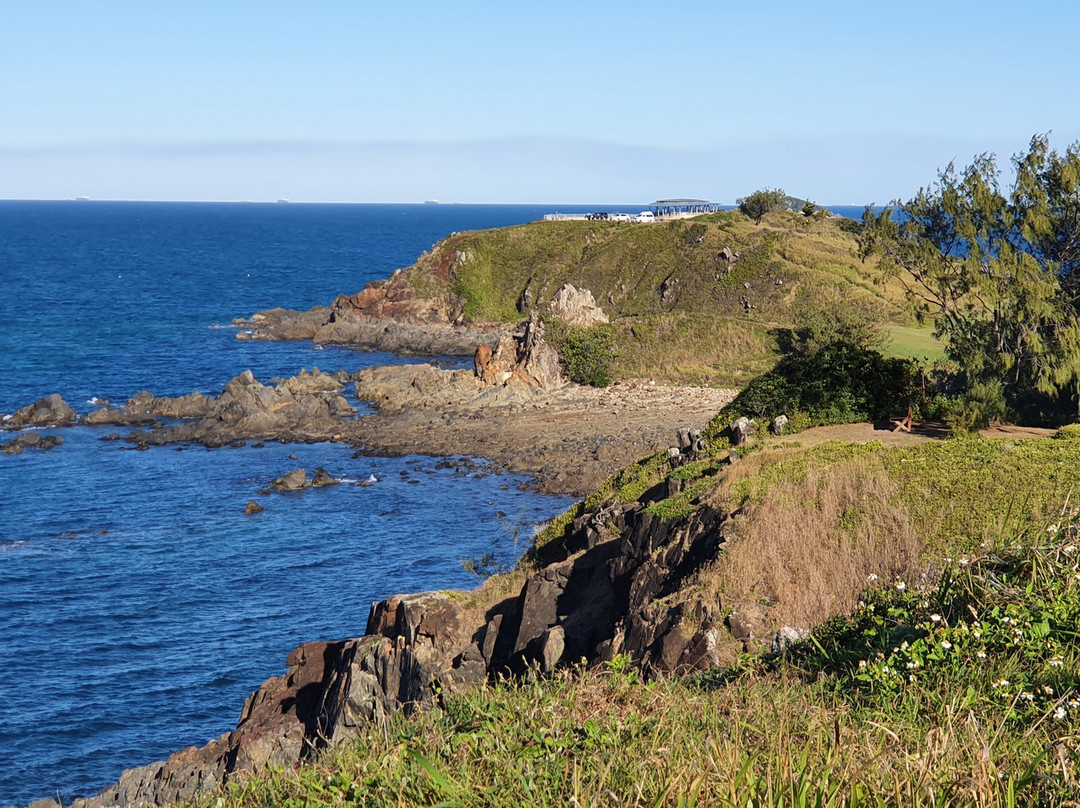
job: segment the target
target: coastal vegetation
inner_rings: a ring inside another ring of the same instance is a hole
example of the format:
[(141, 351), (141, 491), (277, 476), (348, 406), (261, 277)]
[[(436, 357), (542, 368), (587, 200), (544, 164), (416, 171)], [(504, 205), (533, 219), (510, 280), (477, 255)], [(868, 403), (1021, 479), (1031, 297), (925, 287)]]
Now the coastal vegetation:
[(961, 171), (950, 164), (933, 184), (905, 203), (896, 202), (877, 213), (868, 208), (860, 238), (863, 256), (877, 256), (880, 268), (901, 280), (918, 313), (931, 318), (960, 377), (968, 423), (979, 425), (999, 416), (1037, 420), (1069, 420), (1076, 417), (1080, 383), (1080, 145), (1072, 145), (1062, 155), (1050, 149), (1047, 136), (1035, 136), (1028, 150), (1012, 158), (1015, 177), (1009, 189), (1002, 189), (995, 156), (985, 153)]

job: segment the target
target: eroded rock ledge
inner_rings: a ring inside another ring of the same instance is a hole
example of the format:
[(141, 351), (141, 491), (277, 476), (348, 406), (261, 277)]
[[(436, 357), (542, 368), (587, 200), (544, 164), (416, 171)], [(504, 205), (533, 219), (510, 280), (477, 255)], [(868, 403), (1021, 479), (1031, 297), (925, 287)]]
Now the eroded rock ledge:
[(237, 340), (310, 340), (322, 344), (356, 344), (406, 355), (439, 355), (462, 356), (472, 355), (478, 343), (494, 344), (505, 327), (494, 325), (462, 325), (461, 311), (450, 310), (446, 302), (436, 298), (420, 299), (402, 270), (397, 270), (389, 279), (371, 282), (361, 291), (353, 295), (339, 295), (330, 306), (318, 306), (306, 311), (299, 311), (277, 308), (259, 312), (250, 317), (234, 320), (232, 324), (239, 329)]
[(371, 722), (429, 707), (445, 694), (484, 682), (495, 675), (550, 671), (562, 664), (597, 663), (627, 653), (653, 675), (705, 669), (731, 661), (747, 644), (769, 640), (753, 636), (754, 626), (728, 626), (722, 618), (722, 604), (713, 596), (686, 596), (694, 577), (715, 558), (733, 521), (730, 515), (704, 505), (688, 517), (666, 520), (647, 511), (645, 502), (632, 502), (581, 515), (563, 539), (546, 549), (551, 559), (545, 567), (494, 578), (475, 593), (437, 592), (396, 596), (372, 605), (365, 636), (334, 642), (307, 642), (288, 655), (286, 674), (268, 680), (244, 704), (236, 729), (200, 748), (190, 747), (164, 761), (125, 771), (119, 782), (92, 798), (74, 802), (80, 808), (101, 808), (108, 805), (165, 805), (273, 766), (293, 767), (314, 751), (335, 743)]

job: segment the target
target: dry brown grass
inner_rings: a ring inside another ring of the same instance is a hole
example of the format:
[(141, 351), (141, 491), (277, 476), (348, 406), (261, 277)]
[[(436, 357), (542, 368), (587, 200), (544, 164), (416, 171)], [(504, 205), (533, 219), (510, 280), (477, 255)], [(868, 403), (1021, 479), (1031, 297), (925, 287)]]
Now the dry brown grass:
[(802, 481), (777, 483), (758, 504), (752, 505), (746, 518), (703, 583), (716, 589), (728, 606), (751, 601), (768, 605), (770, 625), (816, 626), (832, 615), (851, 613), (872, 574), (884, 581), (914, 578), (924, 548), (896, 488), (874, 458), (864, 458), (835, 466), (809, 469)]

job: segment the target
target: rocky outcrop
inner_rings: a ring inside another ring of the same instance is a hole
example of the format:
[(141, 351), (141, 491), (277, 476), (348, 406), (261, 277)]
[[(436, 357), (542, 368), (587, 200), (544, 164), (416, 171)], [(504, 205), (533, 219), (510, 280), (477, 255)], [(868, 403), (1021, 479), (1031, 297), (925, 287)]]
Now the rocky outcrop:
[[(337, 377), (314, 370), (280, 381), (273, 387), (258, 382), (250, 371), (246, 371), (229, 381), (219, 397), (198, 401), (199, 415), (195, 420), (148, 431), (136, 429), (127, 437), (127, 441), (142, 445), (159, 445), (180, 442), (196, 442), (209, 446), (223, 446), (243, 440), (277, 440), (301, 442), (320, 440), (341, 439), (344, 420), (356, 414), (340, 392), (343, 384)], [(165, 406), (174, 406), (179, 399), (155, 399), (147, 393), (147, 414), (167, 411)], [(164, 400), (166, 405), (158, 406)]]
[(3, 426), (13, 428), (19, 428), (27, 426), (67, 426), (75, 423), (77, 419), (77, 414), (63, 399), (59, 394), (52, 394), (31, 404), (17, 410), (12, 414), (3, 418)]
[(63, 438), (57, 435), (42, 435), (34, 430), (19, 435), (11, 441), (0, 443), (0, 453), (7, 454), (21, 454), (24, 449), (38, 449), (47, 451), (63, 444)]
[(516, 385), (539, 388), (545, 390), (556, 390), (566, 384), (557, 353), (544, 339), (544, 323), (535, 311), (530, 318), (513, 331), (500, 336), (493, 351), (487, 343), (481, 343), (474, 354), (474, 371), (478, 379), (489, 385)]
[(82, 417), (81, 423), (88, 425), (108, 425), (131, 426), (156, 423), (158, 418), (177, 419), (199, 418), (207, 414), (212, 403), (212, 399), (197, 391), (181, 397), (157, 397), (149, 391), (142, 391), (128, 400), (122, 408), (106, 406), (93, 411)]
[(562, 286), (555, 294), (549, 306), (551, 313), (572, 326), (585, 328), (609, 322), (608, 318), (597, 304), (591, 291), (587, 289), (579, 289), (568, 283)]
[[(118, 783), (93, 798), (75, 802), (82, 808), (119, 804), (163, 804), (204, 792), (247, 772), (257, 772), (273, 766), (291, 768), (313, 751), (342, 740), (362, 726), (433, 705), (445, 695), (499, 676), (553, 668), (583, 659), (594, 664), (627, 654), (649, 675), (662, 675), (704, 669), (729, 662), (765, 629), (767, 615), (738, 611), (726, 624), (723, 605), (704, 587), (687, 586), (719, 553), (731, 517), (704, 505), (688, 517), (668, 520), (647, 511), (646, 502), (616, 503), (578, 517), (563, 536), (535, 553), (547, 562), (526, 575), (516, 594), (499, 597), (497, 584), (469, 593), (434, 592), (396, 596), (372, 605), (364, 637), (334, 642), (306, 643), (289, 654), (286, 674), (269, 680), (245, 702), (237, 728), (199, 749), (189, 748), (163, 761), (125, 772)], [(776, 642), (785, 647), (800, 636), (791, 630)]]
[(473, 352), (478, 342), (494, 344), (504, 327), (495, 325), (469, 327), (458, 322), (460, 313), (451, 311), (441, 299), (417, 297), (415, 290), (402, 271), (398, 269), (389, 279), (373, 281), (354, 295), (339, 295), (330, 306), (319, 306), (303, 312), (277, 308), (256, 313), (249, 318), (234, 320), (233, 325), (238, 328), (237, 340), (311, 340), (320, 344), (356, 344), (408, 355), (450, 355), (467, 356)]
[(274, 492), (297, 491), (315, 487), (325, 487), (339, 484), (339, 482), (322, 467), (317, 467), (313, 477), (309, 479), (305, 469), (300, 468), (292, 470), (281, 477), (274, 479), (270, 488), (265, 489), (259, 492), (264, 494)]

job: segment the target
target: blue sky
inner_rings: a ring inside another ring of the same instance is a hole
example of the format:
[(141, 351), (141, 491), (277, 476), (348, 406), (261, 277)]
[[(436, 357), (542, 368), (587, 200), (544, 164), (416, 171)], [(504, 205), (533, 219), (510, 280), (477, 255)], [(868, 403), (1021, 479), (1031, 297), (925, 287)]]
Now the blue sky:
[(1080, 59), (1073, 37), (1080, 13), (1072, 3), (912, 2), (888, 5), (856, 2), (423, 2), (207, 2), (13, 0), (0, 4), (0, 198), (48, 198), (343, 201), (578, 202), (648, 202), (658, 198), (690, 195), (727, 203), (761, 186), (777, 187), (828, 204), (882, 202), (912, 194), (950, 160), (964, 165), (978, 152), (994, 151), (1004, 164), (1037, 133), (1049, 131), (1058, 150), (1080, 138), (1080, 105), (1075, 101)]

